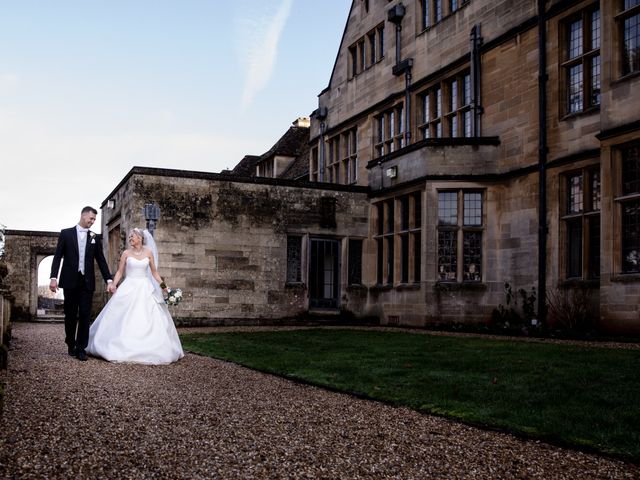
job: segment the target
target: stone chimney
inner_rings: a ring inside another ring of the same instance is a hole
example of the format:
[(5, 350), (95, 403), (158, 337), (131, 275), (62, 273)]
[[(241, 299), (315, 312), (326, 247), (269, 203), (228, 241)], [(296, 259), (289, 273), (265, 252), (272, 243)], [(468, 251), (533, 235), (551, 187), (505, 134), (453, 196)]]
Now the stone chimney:
[(293, 126), (297, 127), (308, 128), (310, 127), (310, 118), (308, 117), (300, 117), (293, 122)]

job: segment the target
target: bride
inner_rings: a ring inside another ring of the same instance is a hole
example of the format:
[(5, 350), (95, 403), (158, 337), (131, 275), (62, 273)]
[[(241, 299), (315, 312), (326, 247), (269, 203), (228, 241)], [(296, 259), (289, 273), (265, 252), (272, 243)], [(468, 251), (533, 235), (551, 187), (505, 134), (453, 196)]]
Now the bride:
[[(116, 286), (125, 273), (125, 279), (90, 327), (87, 353), (114, 362), (125, 362), (158, 365), (173, 363), (184, 356), (182, 348), (173, 320), (165, 303), (160, 286), (163, 282), (157, 271), (157, 251), (154, 239), (148, 231), (135, 228), (129, 234), (130, 248), (122, 253), (114, 280)], [(164, 291), (169, 289), (163, 283)]]

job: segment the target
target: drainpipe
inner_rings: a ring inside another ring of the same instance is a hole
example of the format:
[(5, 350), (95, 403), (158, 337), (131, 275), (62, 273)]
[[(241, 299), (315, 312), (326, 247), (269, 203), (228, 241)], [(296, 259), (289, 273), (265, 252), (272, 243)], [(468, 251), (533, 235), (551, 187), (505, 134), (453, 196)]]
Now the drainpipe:
[(326, 126), (325, 121), (327, 117), (328, 113), (327, 107), (320, 107), (313, 113), (317, 114), (315, 116), (320, 122), (320, 142), (319, 149), (318, 182), (324, 182), (325, 166), (325, 146), (324, 137)]
[(410, 89), (412, 77), (412, 71), (410, 65), (405, 72), (405, 120), (404, 124), (405, 128), (404, 136), (405, 140), (405, 146), (409, 145), (411, 141), (411, 130), (410, 126), (411, 116), (411, 100)]
[(396, 28), (395, 30), (396, 38), (395, 50), (396, 54), (396, 65), (400, 62), (401, 56), (401, 32), (402, 28), (401, 23), (403, 16), (404, 18), (405, 10), (402, 5), (398, 5), (389, 11), (389, 20), (395, 24)]
[(480, 25), (477, 24), (472, 27), (470, 35), (471, 51), (471, 66), (470, 71), (471, 93), (471, 100), (470, 98), (472, 119), (471, 126), (472, 131), (471, 134), (472, 137), (481, 137), (481, 124), (480, 119), (482, 112), (480, 93), (481, 93), (481, 47), (483, 42), (480, 33)]
[(539, 113), (539, 160), (538, 164), (539, 180), (539, 204), (538, 251), (538, 320), (544, 323), (546, 316), (546, 293), (547, 229), (546, 171), (546, 162), (548, 150), (547, 143), (547, 124), (546, 113), (547, 107), (546, 84), (548, 79), (546, 71), (547, 60), (546, 53), (546, 23), (545, 0), (538, 0), (538, 30), (539, 36), (538, 40), (539, 58), (539, 103), (538, 107)]
[(412, 78), (412, 72), (413, 58), (408, 58), (401, 61), (401, 33), (402, 27), (401, 23), (406, 13), (406, 9), (401, 3), (391, 8), (388, 12), (388, 20), (396, 26), (396, 63), (392, 70), (394, 76), (399, 76), (404, 74), (405, 78), (405, 109), (404, 132), (404, 146), (410, 145), (411, 136), (411, 130), (410, 126), (411, 116), (411, 99), (410, 90)]

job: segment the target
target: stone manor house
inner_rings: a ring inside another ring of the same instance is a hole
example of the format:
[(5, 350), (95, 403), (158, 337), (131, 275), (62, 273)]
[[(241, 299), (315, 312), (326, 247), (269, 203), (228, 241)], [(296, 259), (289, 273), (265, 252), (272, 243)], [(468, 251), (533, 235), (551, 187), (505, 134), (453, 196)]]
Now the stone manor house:
[(640, 334), (640, 0), (353, 0), (335, 63), (308, 124), (298, 120), (265, 155), (245, 157), (232, 172), (212, 173), (134, 167), (102, 204), (102, 229), (110, 266), (114, 268), (130, 227), (144, 224), (142, 206), (153, 201), (162, 210), (155, 234), (160, 250), (161, 270), (170, 285), (182, 287), (189, 297), (172, 312), (179, 323), (204, 324), (271, 321), (317, 313), (379, 318), (381, 324), (423, 326), (436, 323), (489, 321), (493, 309), (505, 302), (504, 285), (537, 293), (537, 313), (544, 320), (545, 293), (585, 291), (591, 313), (600, 330)]

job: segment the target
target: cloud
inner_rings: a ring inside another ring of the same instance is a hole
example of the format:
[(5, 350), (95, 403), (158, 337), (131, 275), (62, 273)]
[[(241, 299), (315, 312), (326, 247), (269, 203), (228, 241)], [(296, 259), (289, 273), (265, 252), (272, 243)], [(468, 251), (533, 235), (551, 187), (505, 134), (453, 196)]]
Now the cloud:
[(243, 111), (249, 106), (255, 96), (268, 82), (271, 77), (277, 56), (279, 41), (291, 9), (293, 0), (283, 0), (277, 11), (265, 13), (257, 17), (243, 19), (243, 28), (240, 34), (244, 39), (244, 50), (242, 54), (246, 62), (247, 72), (242, 97), (241, 104)]

